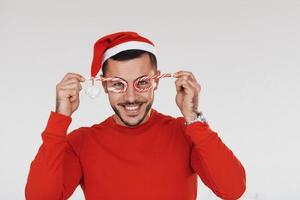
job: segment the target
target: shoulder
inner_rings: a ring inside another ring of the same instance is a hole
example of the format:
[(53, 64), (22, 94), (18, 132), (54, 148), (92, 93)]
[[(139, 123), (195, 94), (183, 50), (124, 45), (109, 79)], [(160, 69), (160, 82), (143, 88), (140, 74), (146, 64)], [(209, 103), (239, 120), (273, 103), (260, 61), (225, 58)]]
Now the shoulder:
[(96, 124), (89, 126), (80, 127), (70, 132), (67, 136), (67, 141), (72, 147), (75, 151), (80, 151), (89, 139), (90, 138), (97, 134), (98, 135), (105, 132), (106, 129), (107, 131), (107, 119), (102, 122), (98, 124)]
[(180, 138), (185, 140), (190, 147), (192, 144), (192, 143), (190, 139), (185, 133), (186, 130), (185, 121), (184, 117), (180, 116), (181, 117), (175, 117), (168, 115), (167, 115), (160, 113), (156, 113), (159, 115), (160, 121), (159, 123), (161, 123), (160, 125), (161, 127), (165, 127), (167, 131), (172, 133), (179, 137)]
[(184, 130), (185, 126), (184, 125), (184, 121), (185, 121), (183, 117), (179, 116), (181, 117), (176, 117), (169, 115), (161, 113), (157, 111), (155, 111), (158, 119), (157, 121), (162, 125), (172, 126), (173, 127), (178, 128), (182, 130)]

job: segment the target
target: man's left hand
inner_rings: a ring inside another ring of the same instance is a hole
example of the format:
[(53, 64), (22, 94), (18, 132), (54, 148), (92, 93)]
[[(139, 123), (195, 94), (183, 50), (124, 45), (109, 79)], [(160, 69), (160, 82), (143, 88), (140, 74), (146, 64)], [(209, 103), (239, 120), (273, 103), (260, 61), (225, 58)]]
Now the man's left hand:
[(184, 117), (187, 123), (197, 118), (198, 108), (199, 95), (201, 90), (201, 87), (192, 73), (187, 71), (179, 71), (174, 74), (174, 77), (178, 79), (175, 82), (177, 94), (176, 95), (176, 103)]

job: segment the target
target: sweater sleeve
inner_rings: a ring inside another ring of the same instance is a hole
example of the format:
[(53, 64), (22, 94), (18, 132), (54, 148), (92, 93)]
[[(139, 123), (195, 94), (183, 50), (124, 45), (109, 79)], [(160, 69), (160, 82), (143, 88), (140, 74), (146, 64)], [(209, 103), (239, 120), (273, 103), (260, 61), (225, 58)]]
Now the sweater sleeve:
[(218, 196), (223, 199), (228, 200), (234, 200), (239, 198), (244, 192), (246, 188), (246, 178), (245, 171), (241, 163), (235, 156), (231, 150), (226, 146), (218, 136), (218, 134), (211, 130), (208, 124), (200, 122), (196, 122), (187, 126), (185, 130), (186, 135), (188, 135), (192, 143), (191, 160), (191, 166), (200, 177), (203, 182), (207, 186)]
[(67, 141), (67, 130), (72, 120), (71, 118), (54, 112), (51, 112), (46, 128), (42, 134), (42, 138), (43, 142), (35, 158), (31, 164), (26, 186), (25, 191), (26, 200), (36, 200), (40, 199), (47, 200), (63, 200), (69, 197), (80, 183), (81, 177), (81, 170), (79, 160), (71, 146)]

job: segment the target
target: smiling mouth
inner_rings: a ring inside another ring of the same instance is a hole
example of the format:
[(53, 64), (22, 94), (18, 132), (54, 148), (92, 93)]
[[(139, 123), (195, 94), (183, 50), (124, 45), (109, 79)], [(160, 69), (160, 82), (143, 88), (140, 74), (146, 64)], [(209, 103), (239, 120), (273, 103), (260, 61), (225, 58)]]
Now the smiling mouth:
[(126, 111), (131, 112), (135, 112), (139, 111), (140, 108), (143, 103), (139, 103), (141, 102), (137, 103), (130, 103), (120, 104)]

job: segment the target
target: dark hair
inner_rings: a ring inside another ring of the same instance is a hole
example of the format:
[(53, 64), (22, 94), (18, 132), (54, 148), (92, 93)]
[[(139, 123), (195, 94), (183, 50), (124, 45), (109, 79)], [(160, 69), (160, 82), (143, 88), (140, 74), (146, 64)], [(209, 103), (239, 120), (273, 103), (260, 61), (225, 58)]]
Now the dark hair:
[[(143, 50), (135, 49), (131, 49), (133, 50), (128, 50), (122, 51), (119, 53), (109, 58), (110, 59), (116, 60), (119, 61), (124, 61), (132, 59), (137, 58), (146, 53), (147, 54), (149, 55), (151, 63), (154, 67), (156, 71), (157, 67), (157, 60), (154, 54), (151, 53)], [(106, 69), (107, 71), (108, 60), (107, 60), (103, 63), (102, 70), (103, 75), (105, 75)]]

